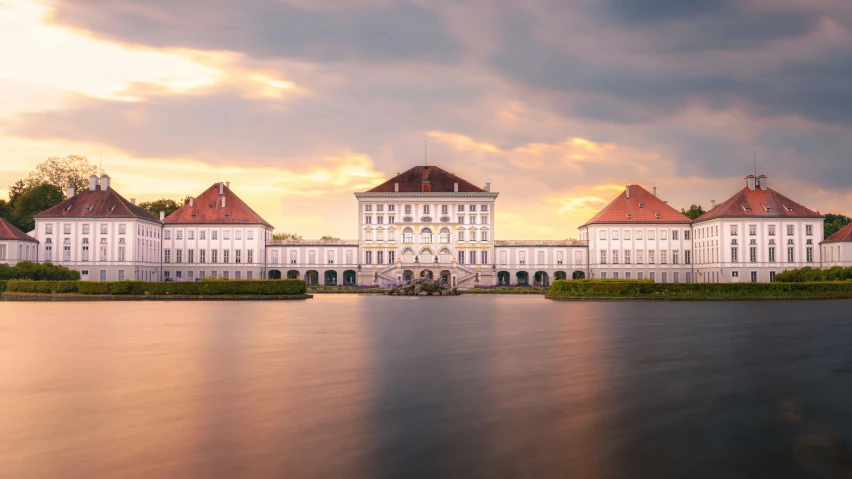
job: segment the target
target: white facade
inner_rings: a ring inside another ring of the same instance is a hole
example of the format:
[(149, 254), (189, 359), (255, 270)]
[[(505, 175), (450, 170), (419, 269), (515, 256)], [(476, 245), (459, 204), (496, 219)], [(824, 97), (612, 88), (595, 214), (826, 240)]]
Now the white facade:
[(22, 261), (38, 261), (38, 243), (34, 241), (28, 241), (16, 239), (0, 239), (0, 263), (13, 266)]
[(822, 267), (826, 269), (834, 267), (843, 267), (845, 268), (852, 267), (852, 242), (829, 242), (821, 245), (821, 253)]
[(258, 225), (184, 224), (165, 224), (163, 230), (163, 264), (164, 278), (176, 281), (192, 281), (206, 277), (236, 279), (265, 279), (265, 267), (264, 263), (267, 237), (271, 240), (271, 229)]
[(589, 277), (590, 272), (589, 267), (588, 249), (584, 241), (570, 240), (563, 241), (531, 240), (495, 241), (495, 268), (497, 272), (497, 286), (524, 284), (543, 286), (549, 286), (553, 280), (566, 279), (581, 279)]
[(303, 279), (310, 285), (339, 286), (358, 285), (359, 261), (359, 246), (357, 240), (301, 240), (285, 241), (273, 240), (268, 244), (266, 249), (267, 255), (266, 259), (268, 272), (267, 276), (272, 279), (286, 278)]

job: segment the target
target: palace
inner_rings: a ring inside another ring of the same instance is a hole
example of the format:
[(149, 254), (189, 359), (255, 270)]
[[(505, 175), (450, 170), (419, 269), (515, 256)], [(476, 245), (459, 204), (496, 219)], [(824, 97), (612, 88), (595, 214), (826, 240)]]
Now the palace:
[(769, 188), (767, 176), (746, 176), (746, 187), (693, 221), (657, 197), (657, 187), (650, 191), (639, 185), (628, 185), (615, 199), (579, 228), (579, 240), (498, 240), (497, 197), (489, 182), (479, 186), (437, 166), (416, 166), (367, 191), (355, 193), (358, 230), (352, 240), (274, 240), (273, 227), (231, 191), (230, 182), (215, 183), (168, 216), (156, 217), (111, 189), (109, 176), (91, 177), (86, 192), (67, 191), (66, 200), (35, 216), (35, 230), (28, 235), (4, 221), (0, 222), (0, 261), (13, 264), (24, 259), (53, 262), (80, 271), (83, 279), (105, 281), (122, 279), (192, 281), (212, 276), (233, 279), (300, 278), (312, 285), (352, 285), (389, 287), (421, 277), (439, 279), (460, 288), (502, 285), (547, 285), (555, 279), (648, 279), (660, 282), (702, 282), (773, 281), (776, 273), (805, 266), (824, 267), (852, 265), (852, 224), (823, 242), (823, 216)]

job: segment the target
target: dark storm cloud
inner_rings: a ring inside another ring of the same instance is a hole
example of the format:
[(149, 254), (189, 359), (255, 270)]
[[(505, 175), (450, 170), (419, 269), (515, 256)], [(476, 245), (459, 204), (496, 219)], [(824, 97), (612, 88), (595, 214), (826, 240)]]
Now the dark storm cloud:
[(56, 19), (59, 23), (84, 28), (119, 40), (158, 47), (186, 47), (237, 51), (258, 58), (296, 58), (320, 61), (360, 60), (424, 60), (447, 62), (455, 60), (463, 47), (448, 31), (442, 18), (435, 12), (410, 2), (394, 2), (386, 5), (353, 7), (342, 1), (337, 9), (311, 10), (298, 8), (275, 1), (226, 0), (214, 2), (203, 0), (147, 0), (143, 2), (132, 0), (115, 0), (108, 2), (92, 0), (69, 0), (58, 3)]
[(603, 0), (600, 5), (612, 14), (622, 20), (633, 23), (651, 23), (675, 19), (695, 19), (699, 17), (715, 14), (725, 14), (736, 10), (737, 1), (731, 0)]

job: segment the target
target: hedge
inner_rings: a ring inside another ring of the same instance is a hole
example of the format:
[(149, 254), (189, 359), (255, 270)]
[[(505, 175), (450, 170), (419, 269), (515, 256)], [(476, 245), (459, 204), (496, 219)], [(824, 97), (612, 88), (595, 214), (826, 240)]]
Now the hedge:
[(283, 280), (261, 280), (198, 282), (154, 282), (132, 281), (99, 282), (83, 281), (42, 281), (10, 280), (6, 287), (8, 292), (46, 293), (108, 294), (119, 295), (142, 295), (146, 294), (157, 295), (300, 295), (306, 292), (305, 281), (293, 279)]
[(777, 274), (775, 278), (776, 282), (794, 283), (811, 282), (838, 281), (852, 281), (852, 267), (846, 268), (836, 266), (826, 270), (809, 267), (785, 271)]
[(548, 296), (554, 297), (605, 297), (642, 298), (646, 297), (675, 298), (721, 298), (798, 297), (852, 297), (852, 282), (769, 283), (659, 283), (640, 281), (557, 280), (552, 283)]
[(6, 289), (7, 281), (3, 280), (0, 280), (0, 293), (4, 292)]
[(58, 266), (49, 262), (39, 263), (28, 261), (22, 261), (13, 266), (6, 264), (0, 264), (0, 280), (36, 280), (41, 281), (48, 280), (52, 281), (67, 280), (80, 280), (80, 272), (62, 266)]

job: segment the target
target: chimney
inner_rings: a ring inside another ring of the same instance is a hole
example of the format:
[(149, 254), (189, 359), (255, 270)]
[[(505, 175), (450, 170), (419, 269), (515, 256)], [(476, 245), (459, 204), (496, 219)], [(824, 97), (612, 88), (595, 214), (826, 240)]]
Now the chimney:
[(104, 174), (105, 175), (102, 175), (100, 179), (101, 189), (105, 191), (110, 189), (110, 178), (108, 175)]
[(72, 198), (75, 194), (76, 193), (75, 188), (74, 186), (70, 186), (66, 188), (66, 198)]
[(396, 182), (394, 184), (394, 192), (399, 192), (399, 184), (400, 183)]
[(454, 192), (458, 192), (458, 184), (456, 181), (454, 184)]
[(228, 189), (230, 186), (230, 182), (228, 181), (229, 182), (225, 182), (225, 185)]
[(657, 197), (657, 187), (653, 187), (653, 196)]
[(489, 181), (484, 188), (486, 192), (490, 192), (491, 184)]
[(745, 177), (745, 178), (747, 182), (748, 189), (752, 191), (756, 190), (756, 179), (754, 175), (749, 175)]
[(160, 214), (160, 221), (162, 222), (164, 220), (165, 216), (165, 211), (160, 211), (159, 216)]
[(135, 198), (131, 198), (130, 201), (132, 205), (136, 205), (136, 200)]
[(759, 186), (761, 190), (766, 191), (768, 188), (768, 179), (766, 175), (759, 175), (757, 179)]
[(194, 199), (193, 197), (189, 197), (189, 206), (192, 207), (194, 206)]
[(222, 208), (225, 208), (226, 204), (226, 197), (224, 196), (222, 196)]
[(97, 188), (98, 181), (98, 177), (95, 175), (91, 175), (89, 178), (89, 191), (95, 191)]
[(219, 195), (223, 195), (224, 193), (224, 183), (219, 182)]
[(626, 198), (629, 199), (630, 197), (630, 185), (626, 186)]

